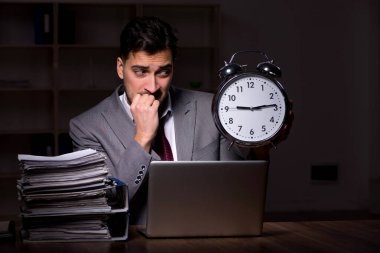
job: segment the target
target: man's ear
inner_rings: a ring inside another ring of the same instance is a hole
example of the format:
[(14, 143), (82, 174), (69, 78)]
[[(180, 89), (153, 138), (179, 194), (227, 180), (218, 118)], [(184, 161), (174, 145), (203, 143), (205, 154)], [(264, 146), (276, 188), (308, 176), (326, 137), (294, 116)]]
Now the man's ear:
[(123, 68), (124, 68), (124, 64), (122, 59), (120, 58), (122, 57), (118, 57), (117, 60), (116, 69), (117, 67), (117, 73), (120, 79), (124, 79)]

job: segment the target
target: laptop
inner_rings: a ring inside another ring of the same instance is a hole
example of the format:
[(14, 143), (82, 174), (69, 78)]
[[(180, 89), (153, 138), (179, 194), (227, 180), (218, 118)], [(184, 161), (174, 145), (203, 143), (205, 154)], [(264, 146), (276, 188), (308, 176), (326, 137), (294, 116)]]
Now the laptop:
[(258, 161), (153, 161), (150, 166), (148, 191), (147, 214), (146, 226), (140, 230), (147, 237), (219, 237), (242, 236), (257, 236), (262, 233), (263, 217), (266, 193), (268, 161)]

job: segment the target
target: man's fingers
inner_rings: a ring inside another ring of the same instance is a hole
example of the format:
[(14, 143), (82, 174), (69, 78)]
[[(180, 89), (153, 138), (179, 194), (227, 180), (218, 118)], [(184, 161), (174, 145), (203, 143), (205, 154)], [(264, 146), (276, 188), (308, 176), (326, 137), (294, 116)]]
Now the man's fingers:
[(154, 100), (152, 104), (152, 109), (156, 111), (158, 111), (159, 106), (160, 104), (159, 100)]
[(153, 95), (147, 94), (136, 94), (134, 99), (133, 100), (132, 104), (136, 104), (135, 105), (139, 104), (149, 106), (151, 106), (155, 100), (155, 97)]

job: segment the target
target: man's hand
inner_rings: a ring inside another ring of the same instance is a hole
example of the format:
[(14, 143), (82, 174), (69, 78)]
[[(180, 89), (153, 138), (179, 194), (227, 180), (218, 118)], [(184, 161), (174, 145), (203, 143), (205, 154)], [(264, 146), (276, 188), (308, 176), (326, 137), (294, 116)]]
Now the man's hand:
[(250, 159), (265, 160), (269, 160), (270, 156), (269, 154), (271, 149), (276, 146), (281, 142), (287, 139), (288, 136), (294, 120), (294, 114), (292, 110), (293, 105), (293, 101), (289, 101), (289, 109), (287, 117), (286, 115), (286, 120), (284, 124), (277, 137), (273, 140), (272, 144), (268, 144), (263, 146), (257, 147), (251, 150), (249, 155), (248, 158)]
[(289, 101), (289, 109), (288, 114), (285, 121), (283, 126), (279, 134), (275, 140), (274, 141), (274, 145), (276, 145), (285, 140), (286, 140), (290, 132), (291, 127), (294, 120), (294, 114), (292, 109), (293, 105), (293, 101)]
[(143, 148), (146, 152), (150, 152), (152, 142), (156, 135), (158, 127), (159, 122), (158, 111), (159, 105), (159, 101), (155, 99), (154, 95), (146, 94), (137, 94), (133, 99), (131, 106), (131, 112), (135, 122), (136, 128), (136, 132), (135, 139)]

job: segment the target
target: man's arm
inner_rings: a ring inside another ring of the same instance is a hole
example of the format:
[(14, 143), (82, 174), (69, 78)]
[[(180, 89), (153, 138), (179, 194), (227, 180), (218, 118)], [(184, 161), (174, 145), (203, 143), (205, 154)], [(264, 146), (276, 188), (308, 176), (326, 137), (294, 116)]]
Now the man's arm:
[(107, 166), (110, 170), (110, 174), (127, 184), (130, 198), (131, 200), (143, 182), (148, 172), (151, 160), (155, 160), (159, 158), (154, 152), (152, 155), (144, 151), (144, 149), (132, 138), (128, 140), (125, 146), (121, 144), (117, 136), (113, 134), (112, 130), (107, 128), (104, 122), (88, 122), (79, 117), (80, 118), (75, 118), (70, 121), (70, 135), (72, 139), (74, 148), (76, 150), (91, 148), (103, 153), (107, 157), (106, 162)]

